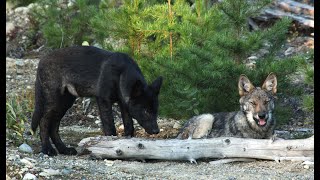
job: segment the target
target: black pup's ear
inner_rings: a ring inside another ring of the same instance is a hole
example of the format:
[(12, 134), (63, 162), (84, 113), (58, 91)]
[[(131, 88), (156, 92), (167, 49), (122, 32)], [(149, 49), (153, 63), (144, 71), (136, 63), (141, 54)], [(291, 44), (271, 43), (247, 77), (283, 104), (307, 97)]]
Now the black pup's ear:
[(152, 90), (153, 88), (154, 93), (158, 95), (159, 94), (163, 79), (162, 76), (160, 76), (151, 84)]
[(137, 80), (132, 87), (131, 92), (131, 97), (134, 97), (132, 98), (140, 96), (143, 92), (143, 83), (139, 80)]

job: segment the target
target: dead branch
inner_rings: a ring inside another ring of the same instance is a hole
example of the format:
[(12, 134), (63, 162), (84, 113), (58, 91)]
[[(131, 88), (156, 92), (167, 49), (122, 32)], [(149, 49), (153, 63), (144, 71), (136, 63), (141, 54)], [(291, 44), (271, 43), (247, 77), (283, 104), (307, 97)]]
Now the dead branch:
[(182, 140), (176, 139), (156, 140), (136, 138), (126, 139), (120, 139), (116, 137), (104, 136), (98, 137), (91, 137), (83, 139), (79, 144), (80, 148), (90, 151), (93, 157), (97, 158), (122, 159), (147, 159), (170, 160), (188, 160), (194, 163), (196, 159), (211, 158), (249, 158), (271, 160), (281, 161), (282, 160), (298, 160), (304, 161), (308, 160), (313, 161), (314, 157), (314, 136), (304, 139), (290, 140), (278, 139), (274, 141), (266, 139), (250, 139), (226, 137), (207, 139), (192, 139)]

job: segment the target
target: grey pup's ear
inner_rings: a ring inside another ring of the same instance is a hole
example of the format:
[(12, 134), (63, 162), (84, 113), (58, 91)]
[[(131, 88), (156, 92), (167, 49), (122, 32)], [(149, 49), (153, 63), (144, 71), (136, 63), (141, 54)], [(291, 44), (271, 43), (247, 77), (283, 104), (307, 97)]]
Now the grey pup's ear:
[(143, 84), (140, 80), (136, 80), (136, 81), (132, 87), (130, 97), (133, 98), (140, 96), (143, 92), (143, 88), (144, 88)]
[(254, 88), (253, 84), (250, 81), (246, 75), (243, 74), (241, 75), (240, 76), (238, 84), (239, 95), (242, 96), (246, 95), (246, 94), (251, 92)]
[(157, 94), (159, 94), (163, 79), (162, 76), (160, 76), (155, 80), (154, 81), (150, 86), (153, 90), (155, 94), (159, 95)]
[(262, 86), (262, 89), (264, 89), (268, 91), (271, 91), (274, 95), (277, 91), (277, 79), (275, 74), (274, 73), (270, 73), (264, 82)]

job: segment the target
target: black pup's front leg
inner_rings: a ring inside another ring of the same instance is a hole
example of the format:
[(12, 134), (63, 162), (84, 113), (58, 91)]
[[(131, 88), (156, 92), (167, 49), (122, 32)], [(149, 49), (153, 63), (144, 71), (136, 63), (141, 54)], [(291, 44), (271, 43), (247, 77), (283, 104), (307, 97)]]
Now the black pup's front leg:
[(112, 110), (112, 104), (110, 101), (104, 100), (101, 98), (97, 98), (97, 101), (99, 109), (100, 116), (103, 128), (104, 134), (107, 136), (116, 135), (116, 130), (113, 117)]
[(119, 102), (120, 111), (121, 111), (122, 120), (123, 120), (125, 136), (128, 137), (133, 137), (134, 135), (134, 129), (132, 117), (129, 114), (128, 108), (124, 105), (124, 103)]

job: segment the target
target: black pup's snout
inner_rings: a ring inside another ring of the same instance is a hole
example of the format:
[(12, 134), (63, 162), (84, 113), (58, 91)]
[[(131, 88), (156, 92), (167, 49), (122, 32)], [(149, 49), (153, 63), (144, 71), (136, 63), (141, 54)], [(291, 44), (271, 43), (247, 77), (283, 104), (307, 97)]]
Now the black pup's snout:
[(152, 132), (152, 134), (158, 134), (160, 131), (158, 127), (157, 129), (153, 129)]

